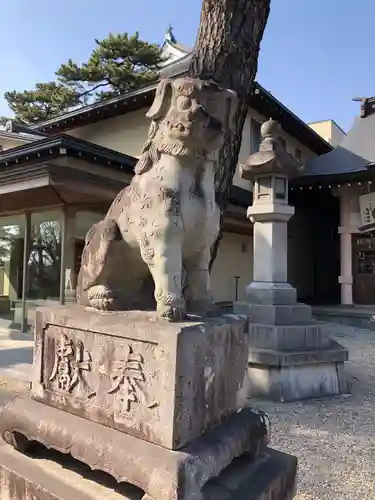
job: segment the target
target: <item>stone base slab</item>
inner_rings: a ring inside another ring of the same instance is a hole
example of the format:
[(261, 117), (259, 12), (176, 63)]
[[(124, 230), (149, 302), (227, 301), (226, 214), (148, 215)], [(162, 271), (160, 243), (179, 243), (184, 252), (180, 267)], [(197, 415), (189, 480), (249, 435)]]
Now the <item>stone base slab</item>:
[(332, 348), (329, 336), (329, 326), (319, 324), (318, 322), (311, 320), (308, 324), (275, 325), (251, 323), (249, 325), (249, 341), (250, 349), (264, 349), (284, 351), (294, 350), (303, 351)]
[(249, 312), (252, 322), (259, 324), (270, 325), (291, 325), (306, 324), (310, 322), (312, 317), (311, 307), (305, 304), (299, 303), (294, 304), (284, 305), (275, 305), (253, 304), (249, 305)]
[[(0, 499), (5, 500), (73, 500), (140, 500), (147, 497), (143, 491), (127, 483), (118, 484), (115, 480), (97, 471), (92, 471), (69, 456), (39, 447), (34, 450), (32, 456), (23, 455), (4, 443), (0, 443)], [(254, 461), (244, 457), (236, 460), (221, 474), (203, 488), (203, 500), (291, 500), (295, 494), (296, 459), (292, 456), (267, 448), (260, 458)]]
[(249, 353), (248, 376), (248, 397), (263, 397), (276, 401), (293, 401), (312, 398), (317, 398), (349, 393), (350, 389), (344, 368), (344, 362), (348, 360), (348, 350), (331, 339), (328, 347), (324, 349), (286, 351), (250, 348)]
[(143, 494), (142, 490), (126, 483), (119, 485), (116, 481), (105, 474), (98, 471), (92, 471), (86, 466), (75, 460), (69, 455), (65, 455), (52, 450), (48, 450), (41, 446), (33, 446), (33, 452), (27, 455), (21, 454), (0, 439), (0, 500), (132, 500), (140, 500)]
[(210, 479), (218, 476), (234, 459), (245, 454), (253, 460), (266, 448), (268, 437), (266, 425), (262, 418), (249, 409), (245, 409), (237, 413), (221, 424), (190, 443), (179, 451), (173, 451), (116, 430), (79, 417), (27, 398), (21, 398), (11, 402), (4, 410), (0, 419), (0, 432), (4, 440), (24, 452), (32, 440), (63, 453), (69, 453), (76, 459), (86, 464), (93, 469), (98, 469), (110, 474), (119, 482), (128, 482), (144, 490), (151, 498), (163, 500), (204, 500), (202, 489)]
[(259, 282), (254, 281), (246, 287), (246, 299), (249, 304), (272, 305), (293, 305), (297, 303), (297, 293), (296, 289), (287, 283)]
[(319, 398), (344, 394), (348, 394), (350, 390), (347, 378), (345, 374), (344, 365), (343, 361), (317, 364), (288, 366), (265, 366), (250, 363), (248, 368), (249, 384), (249, 388), (248, 397), (254, 397), (265, 398), (273, 401), (280, 402), (294, 401), (315, 398)]
[(329, 345), (325, 348), (306, 350), (293, 350), (287, 351), (266, 349), (262, 349), (250, 347), (248, 360), (250, 364), (255, 364), (279, 367), (285, 366), (306, 365), (330, 363), (342, 363), (348, 360), (348, 350), (335, 341), (331, 339)]

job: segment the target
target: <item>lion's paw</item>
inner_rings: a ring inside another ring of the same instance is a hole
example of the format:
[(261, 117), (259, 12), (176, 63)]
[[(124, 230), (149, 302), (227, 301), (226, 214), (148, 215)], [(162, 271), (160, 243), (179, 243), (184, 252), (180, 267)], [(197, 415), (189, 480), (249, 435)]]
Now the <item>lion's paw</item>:
[(185, 306), (185, 301), (181, 298), (175, 298), (168, 301), (167, 303), (163, 302), (159, 302), (157, 307), (157, 311), (160, 316), (169, 320), (170, 321), (182, 321), (185, 317), (186, 313)]

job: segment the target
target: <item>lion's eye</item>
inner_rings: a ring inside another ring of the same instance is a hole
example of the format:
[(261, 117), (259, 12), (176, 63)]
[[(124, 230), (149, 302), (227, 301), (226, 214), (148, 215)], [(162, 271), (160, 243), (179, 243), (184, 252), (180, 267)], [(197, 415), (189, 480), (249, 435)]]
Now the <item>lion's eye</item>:
[(191, 108), (192, 104), (191, 98), (183, 96), (179, 96), (177, 100), (177, 104), (180, 109), (184, 110), (188, 110)]

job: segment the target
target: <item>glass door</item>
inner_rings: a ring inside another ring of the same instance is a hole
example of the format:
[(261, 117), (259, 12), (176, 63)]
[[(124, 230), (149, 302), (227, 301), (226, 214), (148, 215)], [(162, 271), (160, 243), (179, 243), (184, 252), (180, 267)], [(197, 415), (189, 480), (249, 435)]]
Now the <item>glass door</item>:
[(60, 296), (61, 284), (60, 280), (61, 274), (62, 213), (62, 211), (56, 210), (57, 211), (39, 212), (35, 212), (31, 214), (30, 228), (30, 241), (27, 259), (26, 294), (25, 295), (25, 318), (29, 329), (33, 327), (35, 320), (35, 308), (52, 303), (60, 302)]
[(355, 303), (371, 305), (375, 304), (375, 234), (371, 232), (359, 235), (353, 235), (353, 298)]
[(26, 219), (24, 214), (22, 215), (7, 216), (0, 218), (0, 328), (11, 329), (21, 329), (23, 324), (22, 315), (23, 266)]

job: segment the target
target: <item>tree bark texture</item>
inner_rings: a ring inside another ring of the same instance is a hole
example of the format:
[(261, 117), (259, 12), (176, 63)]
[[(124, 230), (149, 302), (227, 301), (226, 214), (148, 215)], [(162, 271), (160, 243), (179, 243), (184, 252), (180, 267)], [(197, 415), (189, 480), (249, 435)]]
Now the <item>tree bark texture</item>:
[(234, 175), (236, 170), (242, 139), (242, 132), (248, 110), (249, 102), (257, 69), (259, 49), (270, 10), (270, 0), (203, 0), (199, 30), (189, 71), (190, 76), (200, 78), (204, 80), (213, 80), (222, 86), (236, 91), (238, 98), (237, 109), (235, 115), (235, 129), (233, 134), (227, 134), (222, 147), (219, 152), (216, 168), (216, 197), (221, 211), (220, 232), (218, 237), (211, 250), (210, 269), (216, 257), (222, 233), (223, 227), (224, 211), (227, 205)]

